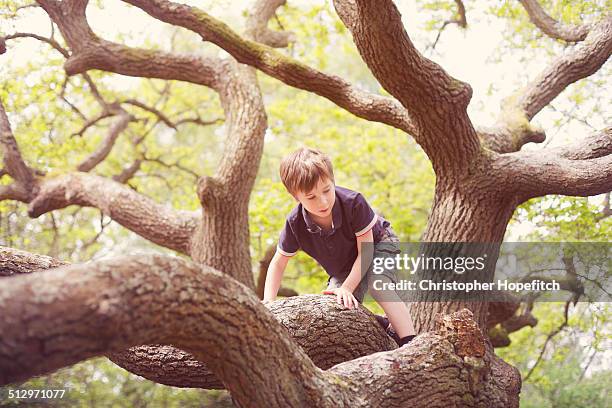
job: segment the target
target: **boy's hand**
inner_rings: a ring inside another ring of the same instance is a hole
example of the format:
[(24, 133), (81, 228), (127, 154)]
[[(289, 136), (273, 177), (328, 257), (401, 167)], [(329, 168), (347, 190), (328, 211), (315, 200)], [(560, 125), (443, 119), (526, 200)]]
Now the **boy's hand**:
[(353, 306), (357, 309), (359, 307), (359, 303), (354, 296), (351, 291), (342, 287), (338, 288), (327, 290), (325, 290), (321, 293), (331, 295), (335, 294), (337, 297), (337, 303), (342, 304), (352, 310)]

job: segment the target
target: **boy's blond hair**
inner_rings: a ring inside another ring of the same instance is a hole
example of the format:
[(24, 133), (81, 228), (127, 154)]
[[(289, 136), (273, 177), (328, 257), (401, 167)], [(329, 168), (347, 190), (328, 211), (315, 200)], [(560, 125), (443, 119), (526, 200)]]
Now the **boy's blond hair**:
[(282, 181), (288, 192), (294, 196), (299, 192), (306, 193), (314, 189), (320, 178), (322, 180), (328, 179), (334, 181), (333, 169), (331, 161), (326, 154), (317, 149), (307, 148), (300, 148), (284, 158), (281, 163), (280, 168), (280, 176)]

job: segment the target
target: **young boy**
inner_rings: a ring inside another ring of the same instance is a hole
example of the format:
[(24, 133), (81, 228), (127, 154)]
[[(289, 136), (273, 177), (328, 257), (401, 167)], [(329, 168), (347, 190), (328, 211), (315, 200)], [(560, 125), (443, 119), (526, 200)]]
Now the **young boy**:
[[(322, 293), (336, 295), (338, 302), (349, 308), (356, 307), (362, 302), (368, 287), (368, 278), (361, 272), (362, 256), (372, 257), (362, 253), (362, 243), (398, 242), (397, 237), (390, 228), (390, 223), (376, 215), (365, 199), (360, 193), (335, 185), (332, 165), (328, 156), (318, 150), (303, 147), (283, 159), (280, 168), (280, 176), (287, 190), (299, 203), (288, 216), (280, 237), (276, 252), (268, 268), (264, 292), (264, 301), (275, 300), (283, 274), (289, 260), (300, 248), (318, 261), (330, 276), (327, 289)], [(370, 293), (384, 310), (396, 334), (395, 338), (400, 346), (409, 343), (416, 334), (406, 305), (400, 300), (385, 301), (381, 293), (372, 289)], [(394, 274), (385, 272), (387, 280), (396, 281)], [(385, 326), (389, 325), (386, 320), (378, 319)], [(371, 266), (366, 274), (371, 274)]]

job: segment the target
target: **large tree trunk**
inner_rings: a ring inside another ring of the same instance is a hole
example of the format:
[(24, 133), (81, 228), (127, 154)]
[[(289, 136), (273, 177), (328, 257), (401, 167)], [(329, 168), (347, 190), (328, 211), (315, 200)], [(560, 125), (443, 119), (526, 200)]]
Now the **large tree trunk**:
[(202, 178), (199, 182), (198, 193), (202, 206), (202, 220), (192, 239), (191, 259), (226, 273), (254, 290), (253, 272), (249, 247), (250, 238), (248, 216), (248, 204), (263, 151), (263, 144), (267, 120), (262, 98), (254, 69), (232, 61), (227, 64), (227, 77), (219, 90), (222, 104), (227, 115), (226, 121), (228, 138), (223, 157), (215, 176)]
[[(492, 282), (499, 249), (508, 223), (517, 205), (516, 200), (491, 183), (491, 178), (480, 176), (467, 181), (454, 178), (439, 180), (436, 185), (434, 201), (426, 229), (421, 241), (425, 243), (456, 243), (446, 248), (442, 245), (423, 245), (423, 254), (432, 256), (431, 251), (447, 250), (456, 253), (460, 251), (487, 250), (487, 269), (477, 277), (481, 281)], [(463, 302), (450, 299), (447, 294), (427, 291), (417, 291), (411, 300), (410, 309), (418, 333), (430, 331), (435, 323), (433, 317), (437, 313), (450, 313), (465, 308), (471, 310), (480, 328), (486, 333), (487, 329), (488, 303), (473, 301)], [(416, 276), (421, 279), (430, 279), (435, 282), (440, 282), (445, 279), (450, 280), (458, 277), (452, 273), (431, 272), (423, 273), (419, 271)], [(475, 277), (466, 275), (467, 280)], [(446, 254), (436, 253), (438, 257)], [(451, 257), (453, 253), (447, 253)]]

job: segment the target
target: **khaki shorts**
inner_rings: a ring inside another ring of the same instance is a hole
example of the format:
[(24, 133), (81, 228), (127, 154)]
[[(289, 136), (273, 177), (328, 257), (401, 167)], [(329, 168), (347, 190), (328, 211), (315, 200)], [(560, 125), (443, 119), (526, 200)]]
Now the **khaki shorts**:
[[(380, 242), (375, 244), (374, 257), (381, 257), (394, 256), (401, 252), (399, 245), (399, 239), (390, 226), (389, 226), (384, 229)], [(373, 276), (379, 277), (385, 277), (389, 279), (389, 281), (397, 283), (397, 278), (395, 271), (386, 269), (379, 275), (374, 275), (372, 271), (372, 265), (370, 265), (366, 274), (362, 276), (362, 279), (360, 283), (353, 293), (358, 302), (362, 303), (365, 296), (368, 290), (368, 283)], [(334, 277), (330, 277), (328, 280), (327, 290), (335, 289), (340, 287), (344, 281)]]

